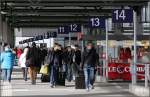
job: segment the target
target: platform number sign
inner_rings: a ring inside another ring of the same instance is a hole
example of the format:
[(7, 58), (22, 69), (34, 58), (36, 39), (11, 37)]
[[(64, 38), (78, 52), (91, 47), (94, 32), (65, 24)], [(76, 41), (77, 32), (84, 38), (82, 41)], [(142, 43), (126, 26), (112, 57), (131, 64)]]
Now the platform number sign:
[(55, 38), (57, 37), (57, 32), (51, 32), (50, 35), (50, 37)]
[(89, 26), (92, 28), (105, 28), (105, 19), (100, 17), (91, 17), (89, 21)]
[(60, 26), (58, 29), (58, 34), (68, 34), (69, 32), (68, 31), (68, 27), (66, 26)]
[(113, 23), (132, 23), (133, 21), (133, 10), (131, 9), (116, 9), (112, 11), (112, 19)]
[(69, 32), (81, 32), (81, 25), (79, 24), (70, 24), (69, 27)]

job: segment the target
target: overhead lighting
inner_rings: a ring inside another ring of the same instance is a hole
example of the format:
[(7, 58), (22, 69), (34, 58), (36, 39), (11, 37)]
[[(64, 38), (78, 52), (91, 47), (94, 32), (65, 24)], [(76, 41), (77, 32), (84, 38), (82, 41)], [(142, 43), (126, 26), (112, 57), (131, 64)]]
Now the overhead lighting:
[(7, 12), (1, 11), (0, 13), (4, 15), (8, 13)]

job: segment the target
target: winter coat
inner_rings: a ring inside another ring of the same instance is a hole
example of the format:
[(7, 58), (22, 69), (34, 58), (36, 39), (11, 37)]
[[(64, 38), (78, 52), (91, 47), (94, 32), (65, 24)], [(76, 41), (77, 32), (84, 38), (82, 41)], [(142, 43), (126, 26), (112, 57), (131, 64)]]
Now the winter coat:
[(95, 67), (96, 66), (97, 56), (96, 50), (93, 48), (90, 50), (85, 50), (82, 55), (82, 63), (83, 67)]
[(39, 58), (40, 60), (40, 53), (38, 48), (34, 47), (30, 48), (28, 53), (27, 56), (26, 60), (29, 61), (29, 63), (28, 61), (29, 66), (33, 66), (37, 67), (41, 66), (40, 62)]
[(79, 50), (75, 51), (74, 50), (73, 62), (74, 62), (78, 65), (80, 65), (81, 61), (81, 51)]
[(63, 60), (64, 64), (66, 64), (71, 65), (73, 62), (73, 54), (74, 56), (73, 51), (67, 52), (69, 51), (65, 51), (64, 53), (63, 51)]
[(19, 63), (21, 67), (26, 67), (26, 56), (23, 52), (23, 55), (22, 53), (19, 59)]
[(60, 50), (55, 50), (57, 51), (51, 50), (53, 51), (49, 51), (47, 58), (47, 65), (48, 63), (51, 67), (51, 65), (60, 66), (62, 65), (62, 51)]
[(12, 69), (14, 65), (15, 57), (15, 56), (10, 49), (6, 51), (1, 53), (0, 62), (1, 62), (0, 66), (1, 64), (1, 69)]

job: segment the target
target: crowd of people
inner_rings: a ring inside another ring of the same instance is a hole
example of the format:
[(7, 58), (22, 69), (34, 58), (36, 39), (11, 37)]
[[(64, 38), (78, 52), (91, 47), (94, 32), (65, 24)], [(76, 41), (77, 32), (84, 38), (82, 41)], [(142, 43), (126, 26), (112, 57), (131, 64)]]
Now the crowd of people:
[(6, 81), (11, 82), (11, 76), (15, 62), (16, 57), (18, 60), (17, 64), (22, 68), (23, 74), (23, 78), (26, 82), (27, 80), (27, 76), (29, 72), (29, 74), (32, 86), (36, 84), (37, 74), (39, 73), (40, 69), (43, 65), (48, 66), (49, 72), (49, 82), (51, 87), (53, 88), (57, 85), (57, 81), (60, 80), (58, 76), (60, 72), (62, 74), (63, 74), (64, 79), (67, 79), (69, 83), (70, 82), (73, 81), (78, 75), (79, 77), (79, 72), (83, 71), (84, 73), (85, 81), (85, 86), (87, 90), (93, 89), (94, 79), (95, 79), (96, 69), (98, 63), (99, 58), (95, 48), (94, 47), (93, 43), (89, 42), (85, 48), (83, 52), (81, 52), (79, 45), (69, 46), (63, 48), (60, 44), (56, 43), (54, 44), (53, 48), (46, 49), (48, 48), (42, 47), (40, 48), (36, 46), (36, 42), (35, 44), (33, 41), (32, 46), (28, 46), (23, 49), (16, 49), (18, 48), (11, 49), (9, 44), (4, 44), (3, 46), (4, 48), (5, 49), (1, 50), (0, 57), (0, 62), (2, 74), (3, 81)]

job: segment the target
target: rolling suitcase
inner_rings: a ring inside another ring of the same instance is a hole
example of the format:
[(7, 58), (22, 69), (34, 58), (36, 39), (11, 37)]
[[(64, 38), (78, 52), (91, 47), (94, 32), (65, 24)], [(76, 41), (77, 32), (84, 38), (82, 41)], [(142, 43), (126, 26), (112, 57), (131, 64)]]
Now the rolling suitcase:
[(59, 72), (58, 75), (56, 84), (61, 86), (65, 86), (65, 73)]
[(47, 75), (42, 74), (41, 78), (41, 82), (50, 82), (50, 77), (51, 76)]
[(84, 72), (82, 71), (80, 71), (79, 74), (75, 79), (75, 89), (85, 89), (85, 81)]

